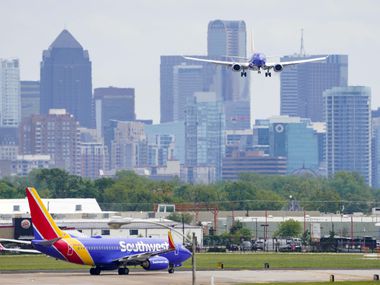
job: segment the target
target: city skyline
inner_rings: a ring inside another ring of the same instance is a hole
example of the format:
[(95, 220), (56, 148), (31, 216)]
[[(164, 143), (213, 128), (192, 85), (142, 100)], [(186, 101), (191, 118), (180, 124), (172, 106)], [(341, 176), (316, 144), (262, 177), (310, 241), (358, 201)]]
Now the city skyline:
[[(380, 31), (376, 28), (380, 22), (376, 15), (375, 2), (370, 0), (361, 2), (360, 6), (353, 1), (320, 1), (314, 4), (307, 3), (302, 14), (298, 12), (303, 5), (295, 1), (260, 3), (256, 1), (206, 1), (184, 1), (179, 5), (173, 5), (172, 1), (150, 1), (146, 0), (130, 5), (121, 1), (114, 1), (112, 7), (105, 1), (82, 1), (78, 3), (74, 1), (58, 2), (38, 1), (31, 3), (24, 1), (1, 3), (0, 8), (7, 12), (1, 20), (0, 31), (6, 44), (0, 45), (0, 58), (16, 57), (20, 60), (21, 80), (39, 80), (39, 63), (42, 58), (42, 52), (64, 28), (68, 29), (90, 54), (93, 65), (93, 88), (108, 86), (136, 88), (136, 113), (138, 118), (153, 118), (155, 123), (159, 122), (159, 67), (161, 55), (207, 54), (207, 25), (209, 21), (217, 19), (232, 20), (244, 20), (247, 24), (248, 35), (253, 28), (255, 48), (268, 54), (277, 55), (288, 55), (299, 51), (300, 43), (300, 29), (304, 27), (305, 47), (307, 54), (347, 54), (349, 58), (349, 85), (362, 85), (371, 87), (373, 96), (371, 108), (376, 109), (380, 104), (380, 100), (376, 95), (380, 90), (380, 85), (368, 61), (375, 67), (380, 61), (375, 52), (380, 48)], [(279, 77), (268, 79), (253, 73), (251, 83), (252, 120), (279, 114), (280, 106)], [(266, 13), (253, 13), (258, 7)], [(148, 99), (152, 104), (144, 104)], [(363, 66), (369, 69), (363, 70)]]

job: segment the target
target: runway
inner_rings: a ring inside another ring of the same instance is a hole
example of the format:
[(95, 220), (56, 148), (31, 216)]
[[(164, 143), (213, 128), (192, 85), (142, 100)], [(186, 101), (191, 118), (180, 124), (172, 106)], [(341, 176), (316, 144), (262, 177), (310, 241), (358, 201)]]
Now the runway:
[[(40, 284), (47, 285), (60, 284), (64, 285), (71, 284), (93, 285), (102, 284), (119, 285), (124, 284), (144, 285), (142, 284), (164, 285), (168, 284), (172, 285), (191, 284), (192, 279), (192, 275), (190, 271), (179, 271), (172, 274), (165, 272), (132, 272), (128, 275), (120, 276), (115, 272), (104, 272), (99, 276), (91, 276), (87, 273), (83, 272), (63, 272), (5, 273), (0, 273), (1, 284)], [(369, 280), (373, 280), (373, 274), (380, 274), (380, 270), (372, 269), (374, 270), (263, 270), (219, 271), (201, 271), (197, 272), (197, 284), (211, 284), (211, 280), (214, 279), (214, 284), (258, 283), (271, 282), (291, 282), (322, 281), (330, 281), (330, 275), (335, 275), (335, 281), (352, 280), (350, 281)]]

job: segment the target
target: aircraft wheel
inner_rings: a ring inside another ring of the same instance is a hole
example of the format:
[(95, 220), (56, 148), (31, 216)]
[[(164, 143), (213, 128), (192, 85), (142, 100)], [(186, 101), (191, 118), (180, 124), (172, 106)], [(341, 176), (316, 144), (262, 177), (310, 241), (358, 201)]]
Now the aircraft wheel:
[(175, 273), (174, 272), (174, 266), (172, 265), (170, 265), (168, 269), (168, 273), (171, 274)]
[(95, 268), (91, 268), (90, 270), (90, 274), (93, 275), (100, 275), (101, 270), (99, 269), (101, 268), (96, 267)]
[(126, 269), (128, 268), (121, 267), (119, 268), (118, 269), (118, 274), (121, 275), (125, 275), (126, 273)]

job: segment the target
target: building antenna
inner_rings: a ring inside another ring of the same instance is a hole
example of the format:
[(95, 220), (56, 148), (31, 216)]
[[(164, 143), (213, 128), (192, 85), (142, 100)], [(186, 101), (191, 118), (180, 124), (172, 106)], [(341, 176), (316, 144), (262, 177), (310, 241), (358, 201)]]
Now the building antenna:
[(303, 33), (304, 29), (302, 27), (301, 30), (301, 41), (300, 52), (300, 56), (305, 56), (306, 52), (305, 54), (304, 43)]

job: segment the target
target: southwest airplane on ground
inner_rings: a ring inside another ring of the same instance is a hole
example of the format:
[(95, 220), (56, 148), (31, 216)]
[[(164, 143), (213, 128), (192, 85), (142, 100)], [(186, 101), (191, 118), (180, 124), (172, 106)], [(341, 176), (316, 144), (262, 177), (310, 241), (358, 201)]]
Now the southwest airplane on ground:
[(31, 242), (6, 239), (0, 239), (3, 241), (9, 241), (33, 244), (34, 250), (11, 249), (5, 248), (0, 244), (0, 250), (36, 253), (43, 253), (58, 259), (73, 263), (92, 266), (90, 270), (90, 275), (99, 275), (102, 270), (113, 270), (117, 269), (120, 275), (128, 274), (129, 270), (126, 266), (135, 265), (140, 265), (146, 270), (162, 270), (167, 269), (169, 273), (173, 273), (175, 267), (179, 266), (191, 256), (191, 252), (180, 244), (174, 244), (171, 233), (168, 234), (168, 241), (159, 239), (143, 238), (134, 238), (126, 239), (121, 237), (117, 238), (90, 237), (86, 238), (73, 236), (63, 231), (58, 227), (42, 202), (36, 190), (29, 186), (26, 190), (32, 221), (34, 233), (34, 238)]
[(231, 58), (242, 59), (246, 60), (244, 62), (234, 61), (226, 61), (203, 59), (191, 57), (184, 57), (185, 59), (202, 62), (206, 62), (210, 63), (229, 67), (235, 72), (241, 72), (241, 77), (246, 77), (247, 75), (246, 70), (252, 70), (261, 73), (261, 69), (265, 71), (265, 77), (271, 77), (271, 68), (276, 72), (281, 72), (284, 68), (284, 67), (288, 66), (325, 60), (329, 56), (307, 59), (300, 60), (281, 62), (267, 62), (266, 56), (262, 53), (254, 53), (250, 59), (246, 58), (237, 57), (231, 56)]

